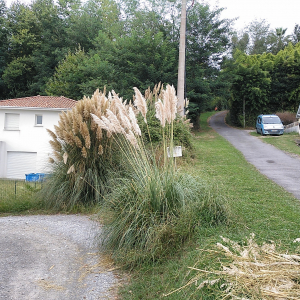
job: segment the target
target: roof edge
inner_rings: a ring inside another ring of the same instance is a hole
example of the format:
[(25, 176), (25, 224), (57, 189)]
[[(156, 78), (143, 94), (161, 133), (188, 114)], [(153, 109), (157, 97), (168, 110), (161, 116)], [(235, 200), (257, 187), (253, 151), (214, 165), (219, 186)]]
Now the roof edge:
[(60, 111), (70, 110), (73, 108), (59, 108), (43, 107), (24, 107), (8, 106), (0, 106), (0, 110), (3, 109), (7, 109), (18, 110), (16, 109), (23, 110), (43, 110)]

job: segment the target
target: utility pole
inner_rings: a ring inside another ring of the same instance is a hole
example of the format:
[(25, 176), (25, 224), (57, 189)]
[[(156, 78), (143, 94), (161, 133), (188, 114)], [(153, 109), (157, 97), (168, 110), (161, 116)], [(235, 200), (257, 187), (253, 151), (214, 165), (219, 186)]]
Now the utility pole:
[(185, 59), (186, 37), (186, 0), (182, 0), (181, 20), (180, 33), (179, 55), (178, 72), (178, 83), (177, 87), (178, 105), (178, 113), (182, 116), (184, 116), (184, 112), (185, 98), (184, 100), (185, 93), (184, 88), (185, 90)]

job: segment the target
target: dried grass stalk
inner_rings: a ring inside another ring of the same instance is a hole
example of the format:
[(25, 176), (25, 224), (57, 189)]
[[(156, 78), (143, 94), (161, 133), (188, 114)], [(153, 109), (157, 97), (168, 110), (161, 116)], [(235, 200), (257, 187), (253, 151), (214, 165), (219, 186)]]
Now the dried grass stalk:
[[(275, 243), (273, 242), (259, 246), (254, 240), (254, 234), (251, 234), (247, 241), (247, 246), (241, 246), (237, 243), (221, 236), (224, 243), (217, 243), (217, 248), (221, 250), (215, 252), (218, 258), (222, 253), (233, 261), (226, 265), (222, 265), (222, 270), (203, 270), (192, 267), (188, 268), (197, 271), (199, 273), (184, 286), (164, 296), (167, 296), (181, 290), (194, 283), (198, 285), (199, 280), (202, 283), (196, 288), (200, 289), (207, 285), (214, 285), (222, 279), (225, 280), (223, 295), (224, 299), (248, 299), (255, 300), (296, 299), (300, 299), (300, 257), (296, 255), (279, 254), (276, 250)], [(208, 275), (211, 279), (206, 279)]]

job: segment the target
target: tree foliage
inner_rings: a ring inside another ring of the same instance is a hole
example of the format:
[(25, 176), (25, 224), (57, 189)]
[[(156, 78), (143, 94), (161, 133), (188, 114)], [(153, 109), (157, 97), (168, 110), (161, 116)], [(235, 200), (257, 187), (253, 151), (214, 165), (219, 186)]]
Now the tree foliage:
[(232, 98), (230, 104), (231, 117), (233, 124), (242, 125), (241, 120), (243, 113), (243, 109), (245, 108), (247, 124), (253, 125), (257, 114), (264, 113), (273, 113), (286, 110), (295, 111), (299, 104), (300, 98), (300, 43), (293, 45), (290, 43), (287, 47), (280, 51), (275, 55), (270, 53), (266, 53), (259, 55), (248, 55), (238, 50), (235, 53), (234, 58), (232, 63), (227, 65), (227, 71), (232, 77), (232, 84), (231, 88), (232, 94)]
[[(0, 77), (1, 99), (39, 94), (62, 95), (75, 99), (80, 99), (85, 95), (91, 95), (98, 87), (112, 89), (129, 99), (132, 95), (132, 87), (135, 86), (142, 90), (153, 87), (158, 83), (177, 85), (178, 54), (181, 0), (140, 1), (130, 0), (89, 0), (83, 3), (78, 0), (35, 0), (28, 6), (15, 1), (11, 7), (6, 8), (4, 2), (0, 0), (1, 37), (3, 41), (0, 47)], [(223, 58), (230, 46), (232, 21), (222, 19), (220, 15), (223, 9), (219, 8), (212, 9), (206, 4), (196, 3), (189, 11), (187, 29), (187, 60), (186, 75), (187, 95), (191, 101), (191, 116), (197, 117), (201, 111), (211, 107), (211, 102), (225, 93), (221, 91), (225, 88), (218, 78)]]

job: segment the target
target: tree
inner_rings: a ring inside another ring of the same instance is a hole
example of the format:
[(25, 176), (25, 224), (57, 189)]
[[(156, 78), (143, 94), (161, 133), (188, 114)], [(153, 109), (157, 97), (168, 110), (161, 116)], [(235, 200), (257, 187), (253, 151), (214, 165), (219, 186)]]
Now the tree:
[(0, 0), (0, 42), (1, 40), (0, 49), (0, 100), (5, 99), (8, 92), (5, 86), (5, 84), (2, 78), (3, 73), (5, 69), (7, 59), (8, 39), (8, 33), (6, 27), (6, 21), (7, 23), (6, 14), (6, 8), (4, 0)]
[(296, 44), (300, 42), (300, 28), (299, 24), (296, 24), (294, 28), (293, 34), (292, 35), (291, 40), (293, 44)]
[(268, 24), (265, 20), (257, 21), (259, 20), (254, 20), (248, 25), (247, 29), (246, 29), (249, 35), (250, 39), (249, 55), (250, 54), (261, 54), (268, 51), (268, 38), (270, 31), (270, 24)]
[(77, 47), (80, 45), (87, 53), (90, 49), (94, 49), (93, 41), (97, 36), (100, 30), (110, 36), (114, 36), (119, 33), (119, 27), (120, 23), (119, 20), (120, 12), (118, 6), (115, 1), (109, 0), (90, 0), (85, 2), (81, 8), (77, 10), (72, 10), (69, 17), (69, 21), (68, 25), (66, 29), (68, 41), (69, 40), (73, 47)]
[(237, 49), (245, 53), (248, 53), (249, 51), (249, 46), (250, 40), (249, 33), (246, 32), (242, 32), (240, 35), (236, 34), (235, 33), (232, 37), (232, 53), (234, 53)]
[(272, 54), (254, 55), (248, 55), (237, 50), (234, 56), (234, 63), (230, 65), (231, 69), (229, 72), (233, 80), (231, 88), (232, 97), (229, 105), (230, 107), (230, 115), (232, 123), (239, 126), (243, 125), (243, 113), (245, 108), (246, 114), (246, 124), (253, 125), (253, 123), (257, 114), (262, 113), (269, 112), (269, 98), (271, 82), (270, 73), (273, 66), (273, 58)]
[(30, 89), (30, 85), (33, 83), (33, 79), (36, 74), (36, 72), (33, 60), (31, 56), (22, 56), (24, 57), (19, 57), (15, 59), (11, 62), (8, 65), (5, 69), (2, 77), (6, 85), (9, 90), (8, 96), (12, 98), (16, 97), (20, 97), (31, 96), (34, 92)]
[(73, 54), (69, 53), (63, 61), (59, 64), (53, 77), (47, 82), (46, 89), (47, 94), (59, 96), (62, 95), (77, 100), (81, 99), (84, 95), (91, 96), (97, 88), (103, 90), (105, 86), (110, 90), (118, 87), (115, 81), (115, 70), (109, 63), (101, 58), (98, 54), (87, 55), (83, 50), (79, 49)]
[(194, 124), (197, 126), (197, 122), (200, 112), (210, 109), (215, 96), (216, 96), (214, 87), (222, 88), (222, 85), (216, 85), (216, 81), (220, 71), (222, 62), (231, 45), (232, 24), (232, 20), (225, 19), (221, 19), (220, 15), (223, 9), (220, 8), (211, 10), (208, 5), (200, 5), (197, 2), (188, 15), (187, 26), (187, 39), (186, 70), (187, 97), (190, 99), (190, 116), (192, 116)]
[(276, 28), (275, 31), (271, 32), (268, 37), (270, 46), (269, 51), (274, 54), (276, 54), (281, 50), (285, 48), (288, 44), (290, 40), (290, 38), (289, 36), (285, 36), (287, 29), (288, 28), (282, 29), (284, 28)]
[(271, 101), (273, 110), (285, 110), (296, 111), (299, 105), (300, 97), (300, 44), (297, 44), (294, 46), (290, 43), (286, 48), (278, 53), (275, 58), (274, 63), (274, 67), (271, 74), (272, 82), (272, 90), (270, 100)]
[(9, 46), (8, 50), (9, 58), (9, 62), (19, 57), (27, 56), (32, 54), (32, 52), (39, 48), (41, 44), (41, 27), (38, 19), (30, 7), (25, 5), (18, 2), (14, 2), (10, 8), (7, 13), (7, 17), (8, 21), (6, 25), (9, 33)]

